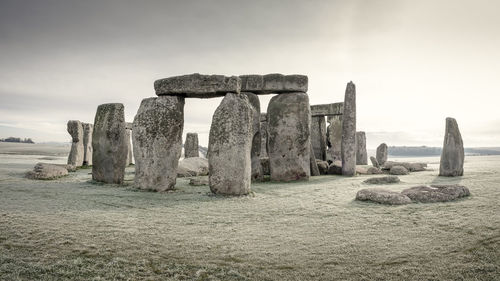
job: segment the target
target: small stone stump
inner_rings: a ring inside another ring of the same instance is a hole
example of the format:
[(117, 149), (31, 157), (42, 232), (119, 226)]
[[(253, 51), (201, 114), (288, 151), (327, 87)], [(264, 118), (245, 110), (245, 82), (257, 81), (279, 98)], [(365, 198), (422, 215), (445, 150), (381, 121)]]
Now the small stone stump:
[(406, 189), (401, 192), (403, 194), (409, 197), (412, 201), (424, 203), (443, 202), (452, 201), (460, 198), (469, 196), (470, 192), (468, 188), (464, 186), (460, 185), (433, 185), (429, 186), (418, 186)]
[(464, 150), (463, 141), (456, 120), (453, 118), (446, 118), (446, 128), (444, 140), (443, 148), (440, 160), (439, 176), (448, 176), (452, 177), (459, 176), (463, 176), (464, 154)]
[(67, 130), (69, 134), (70, 134), (72, 138), (72, 142), (71, 149), (69, 154), (67, 163), (78, 167), (83, 165), (84, 157), (84, 142), (83, 127), (81, 122), (77, 120), (70, 120), (67, 124)]
[(310, 114), (310, 108), (308, 94), (301, 92), (295, 92), (276, 95), (270, 101), (268, 107), (268, 153), (270, 161), (271, 180), (276, 181), (291, 181), (305, 179), (309, 179), (310, 173)]
[(342, 128), (342, 143), (341, 147), (342, 155), (342, 175), (349, 176), (355, 176), (356, 172), (356, 91), (354, 83), (350, 82), (347, 85), (345, 95)]
[(117, 103), (103, 104), (98, 106), (94, 122), (92, 144), (93, 154), (92, 179), (98, 181), (108, 183), (122, 184), (123, 183), (127, 154), (127, 144), (125, 128), (124, 112), (124, 108), (123, 104)]
[(176, 183), (178, 163), (182, 150), (182, 135), (184, 120), (184, 98), (181, 96), (160, 96), (156, 98), (149, 98), (143, 99), (136, 115), (134, 119), (132, 133), (134, 149), (133, 149), (135, 161), (135, 177), (134, 184), (137, 188), (158, 191), (164, 191), (173, 189)]
[(401, 193), (379, 188), (371, 188), (367, 189), (363, 189), (358, 191), (356, 195), (356, 200), (361, 201), (369, 201), (378, 203), (382, 204), (395, 205), (399, 205), (412, 203), (411, 199), (407, 196)]
[(37, 163), (35, 166), (33, 171), (30, 171), (26, 173), (26, 177), (30, 179), (45, 180), (50, 180), (54, 179), (68, 175), (68, 170), (62, 165), (58, 165), (43, 163)]
[(387, 144), (383, 143), (377, 147), (376, 154), (376, 158), (377, 162), (380, 166), (384, 165), (387, 160), (388, 149)]
[(208, 155), (209, 167), (209, 183), (211, 191), (216, 194), (231, 195), (244, 195), (250, 193), (251, 175), (251, 152), (253, 136), (253, 114), (254, 110), (246, 95), (227, 93), (223, 100), (214, 113), (210, 130), (209, 139)]
[(186, 140), (184, 144), (184, 152), (185, 158), (195, 157), (199, 157), (199, 152), (198, 145), (199, 147), (198, 138), (198, 134), (196, 133), (187, 133), (186, 138)]

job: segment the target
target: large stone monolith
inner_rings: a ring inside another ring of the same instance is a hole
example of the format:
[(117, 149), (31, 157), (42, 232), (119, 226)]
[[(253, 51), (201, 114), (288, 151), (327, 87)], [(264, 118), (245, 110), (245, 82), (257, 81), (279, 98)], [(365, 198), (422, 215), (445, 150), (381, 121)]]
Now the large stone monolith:
[(252, 171), (251, 176), (252, 180), (257, 181), (261, 181), (263, 178), (263, 174), (260, 162), (261, 148), (261, 142), (260, 111), (260, 102), (258, 97), (256, 94), (248, 92), (242, 92), (242, 94), (246, 95), (253, 109), (253, 114), (252, 131), (253, 131), (251, 155), (252, 167)]
[(439, 176), (463, 176), (464, 154), (464, 150), (463, 141), (456, 120), (448, 117), (446, 120), (446, 125), (444, 141), (442, 152), (440, 160)]
[(70, 120), (67, 124), (67, 132), (71, 135), (72, 139), (72, 143), (70, 152), (67, 163), (78, 167), (83, 165), (84, 157), (84, 150), (83, 127), (81, 122), (77, 120)]
[(388, 156), (388, 148), (386, 144), (384, 142), (377, 147), (376, 154), (376, 159), (379, 165), (382, 166), (384, 165), (387, 160)]
[(357, 132), (356, 133), (356, 149), (357, 147), (356, 154), (356, 164), (359, 165), (368, 165), (368, 158), (366, 146), (366, 136), (365, 132), (361, 131)]
[(354, 176), (356, 173), (356, 91), (355, 86), (351, 81), (347, 85), (345, 95), (343, 116), (342, 129), (342, 142), (341, 146), (342, 168), (342, 174), (346, 176)]
[(299, 92), (276, 95), (270, 101), (268, 107), (268, 152), (270, 160), (271, 181), (291, 181), (295, 180), (308, 179), (310, 175), (310, 125), (311, 121), (310, 112), (309, 99), (306, 93)]
[(173, 189), (176, 183), (178, 163), (182, 150), (182, 134), (184, 123), (184, 97), (178, 96), (165, 96), (154, 98), (149, 98), (143, 99), (136, 115), (134, 119), (132, 132), (133, 142), (133, 149), (135, 161), (135, 177), (134, 184), (137, 188), (149, 190), (162, 191)]
[(93, 164), (92, 157), (92, 140), (93, 128), (93, 124), (87, 123), (82, 123), (83, 129), (83, 134), (84, 154), (83, 165), (90, 166)]
[(186, 140), (184, 144), (184, 152), (185, 158), (198, 157), (199, 157), (199, 152), (198, 145), (199, 147), (198, 138), (198, 134), (196, 133), (187, 133), (186, 136)]
[(263, 112), (265, 113), (261, 113), (260, 117), (261, 141), (261, 152), (260, 157), (268, 157), (267, 148), (268, 130), (267, 113)]
[(124, 108), (123, 104), (117, 103), (103, 104), (98, 106), (94, 122), (92, 141), (93, 157), (92, 176), (93, 180), (108, 183), (122, 184), (124, 179), (124, 173), (126, 164), (127, 152), (127, 145), (124, 115)]
[(311, 118), (311, 142), (313, 149), (315, 159), (326, 160), (327, 138), (327, 132), (325, 116), (316, 116)]
[(341, 160), (341, 154), (342, 132), (342, 115), (335, 115), (333, 116), (328, 116), (328, 122), (329, 124), (327, 128), (327, 143), (328, 147), (326, 155), (326, 161), (334, 161)]
[(223, 100), (214, 113), (210, 130), (209, 139), (208, 155), (209, 165), (209, 183), (211, 191), (216, 194), (231, 195), (244, 195), (250, 193), (251, 177), (251, 152), (253, 136), (253, 114), (254, 110), (246, 95), (239, 94), (227, 93)]

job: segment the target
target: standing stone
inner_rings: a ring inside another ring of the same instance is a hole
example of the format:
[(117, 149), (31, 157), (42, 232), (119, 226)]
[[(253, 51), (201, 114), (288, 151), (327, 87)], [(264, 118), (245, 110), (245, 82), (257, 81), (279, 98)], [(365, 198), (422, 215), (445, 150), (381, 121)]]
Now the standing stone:
[(83, 165), (84, 157), (84, 146), (83, 131), (83, 127), (81, 122), (77, 120), (70, 120), (67, 124), (67, 132), (71, 135), (72, 139), (72, 143), (70, 152), (67, 163), (78, 167)]
[(261, 113), (260, 117), (261, 137), (261, 157), (268, 157), (267, 141), (268, 137), (268, 130), (267, 113)]
[(337, 115), (333, 116), (329, 116), (328, 119), (329, 126), (327, 128), (327, 143), (328, 147), (326, 157), (326, 161), (334, 161), (341, 160), (341, 154), (342, 132), (342, 115)]
[(260, 163), (261, 147), (261, 138), (260, 115), (260, 103), (259, 99), (257, 95), (249, 92), (242, 92), (242, 94), (246, 95), (253, 109), (252, 136), (251, 161), (252, 171), (251, 176), (252, 180), (257, 181), (262, 181), (263, 177), (262, 167)]
[(311, 141), (313, 149), (315, 159), (326, 160), (327, 136), (326, 122), (324, 116), (315, 116), (317, 117), (312, 117), (311, 122)]
[(92, 178), (97, 181), (108, 183), (122, 184), (124, 179), (124, 173), (126, 164), (127, 152), (127, 146), (123, 104), (117, 103), (103, 104), (98, 106), (94, 122), (92, 143), (93, 155)]
[(92, 143), (93, 125), (89, 123), (84, 123), (82, 124), (83, 128), (83, 136), (84, 154), (83, 165), (90, 166), (92, 165)]
[(254, 110), (246, 95), (227, 93), (223, 100), (214, 113), (210, 130), (209, 139), (208, 155), (209, 167), (209, 183), (211, 191), (216, 194), (233, 195), (244, 195), (250, 192), (252, 160), (251, 159), (251, 154), (253, 134), (253, 114)]
[(149, 98), (143, 99), (136, 115), (134, 119), (132, 133), (134, 149), (133, 149), (135, 160), (135, 177), (134, 184), (137, 188), (150, 190), (161, 191), (173, 189), (176, 183), (178, 163), (182, 149), (182, 134), (184, 122), (184, 98), (179, 96), (160, 96), (157, 98)]
[(126, 166), (130, 165), (132, 162), (132, 157), (133, 159), (132, 152), (131, 134), (131, 130), (127, 129), (125, 131), (126, 135), (127, 151), (127, 155)]
[(381, 167), (380, 166), (376, 158), (372, 156), (371, 155), (370, 159), (373, 166), (373, 167), (377, 168)]
[(464, 154), (464, 150), (463, 141), (456, 120), (453, 118), (448, 117), (446, 120), (446, 125), (444, 141), (442, 152), (440, 160), (439, 176), (463, 176)]
[(388, 148), (386, 144), (384, 142), (377, 147), (376, 154), (376, 159), (379, 165), (382, 166), (384, 165), (387, 160)]
[(196, 133), (187, 133), (186, 138), (186, 140), (184, 146), (184, 152), (185, 158), (195, 157), (199, 157), (199, 152), (198, 145), (199, 147), (198, 138), (198, 134)]
[(311, 120), (308, 94), (300, 92), (276, 95), (270, 101), (268, 107), (268, 152), (270, 160), (271, 181), (288, 181), (304, 179), (308, 179), (310, 175), (310, 126)]
[(313, 176), (320, 176), (320, 173), (317, 162), (314, 155), (314, 152), (313, 147), (311, 142), (310, 149), (310, 175)]
[(342, 174), (346, 176), (354, 176), (356, 172), (356, 93), (355, 86), (351, 81), (347, 85), (345, 95), (343, 116), (342, 129), (342, 143), (341, 147), (342, 157)]
[(367, 165), (368, 163), (367, 151), (366, 146), (366, 137), (365, 132), (361, 131), (357, 132), (356, 133), (356, 148), (357, 146), (356, 155), (356, 164), (359, 165)]

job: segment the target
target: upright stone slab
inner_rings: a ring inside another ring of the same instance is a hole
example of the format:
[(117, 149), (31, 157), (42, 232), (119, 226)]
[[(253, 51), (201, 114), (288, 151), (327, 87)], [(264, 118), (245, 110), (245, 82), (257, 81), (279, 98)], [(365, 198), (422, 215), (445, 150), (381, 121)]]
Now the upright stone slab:
[(252, 171), (251, 176), (252, 180), (256, 181), (260, 181), (263, 179), (263, 175), (262, 168), (260, 163), (261, 147), (261, 138), (260, 115), (260, 102), (258, 96), (252, 93), (248, 92), (242, 92), (242, 94), (246, 95), (253, 109), (252, 136), (253, 134), (252, 141), (251, 157), (252, 167)]
[(228, 93), (224, 98), (216, 110), (213, 116), (209, 137), (208, 157), (209, 165), (209, 183), (211, 191), (216, 194), (231, 195), (244, 195), (250, 193), (251, 177), (251, 153), (253, 134), (253, 114), (254, 110), (246, 95)]
[(83, 136), (84, 154), (83, 165), (91, 166), (93, 164), (92, 159), (92, 142), (93, 128), (93, 124), (87, 123), (82, 123), (83, 129)]
[(446, 120), (446, 127), (443, 147), (441, 156), (440, 163), (439, 176), (463, 176), (464, 154), (464, 150), (463, 141), (456, 120), (448, 117)]
[(143, 99), (136, 115), (134, 119), (132, 133), (134, 149), (133, 149), (135, 161), (135, 177), (134, 184), (137, 188), (149, 190), (162, 191), (173, 189), (176, 183), (178, 163), (182, 149), (182, 134), (184, 122), (184, 98), (180, 96), (161, 96), (157, 98), (149, 98)]
[(268, 152), (270, 160), (271, 181), (291, 181), (295, 180), (308, 179), (310, 175), (310, 128), (311, 120), (308, 94), (300, 92), (275, 95), (270, 101), (268, 107)]
[(342, 132), (342, 115), (338, 115), (334, 116), (329, 116), (328, 119), (329, 126), (327, 128), (327, 143), (328, 147), (326, 156), (326, 160), (334, 161), (341, 160), (341, 154)]
[(126, 164), (127, 152), (127, 146), (124, 115), (124, 108), (123, 104), (117, 103), (103, 104), (98, 106), (94, 122), (93, 135), (92, 141), (93, 155), (92, 178), (97, 181), (108, 183), (122, 184), (124, 179), (124, 173)]
[(343, 116), (342, 129), (342, 143), (341, 147), (342, 155), (342, 174), (346, 176), (354, 176), (356, 173), (356, 93), (355, 86), (351, 81), (347, 85), (345, 95)]
[(125, 131), (126, 135), (127, 151), (126, 166), (130, 165), (132, 162), (132, 151), (131, 134), (131, 130), (127, 129)]
[(315, 116), (317, 117), (312, 117), (311, 122), (311, 142), (313, 149), (315, 159), (326, 160), (327, 138), (327, 133), (325, 116)]
[(314, 152), (313, 147), (311, 142), (310, 149), (310, 175), (313, 176), (320, 176), (320, 173), (318, 165), (315, 157), (314, 156)]
[(184, 144), (184, 157), (187, 158), (195, 157), (199, 157), (199, 150), (198, 145), (199, 147), (198, 138), (198, 134), (196, 133), (187, 133), (186, 136), (186, 140)]
[(368, 165), (368, 158), (366, 146), (366, 136), (365, 132), (361, 131), (357, 132), (356, 133), (356, 148), (357, 146), (356, 155), (356, 164), (359, 165)]
[(67, 124), (67, 130), (69, 134), (70, 134), (72, 138), (72, 142), (71, 149), (69, 154), (67, 163), (71, 165), (78, 166), (82, 166), (84, 159), (84, 146), (83, 131), (83, 127), (81, 122), (77, 120), (70, 120)]
[(260, 116), (261, 139), (261, 157), (268, 157), (267, 141), (268, 137), (268, 130), (267, 113), (261, 113)]
[(388, 156), (387, 157), (388, 152), (388, 148), (386, 144), (384, 142), (377, 147), (376, 154), (376, 159), (379, 165), (382, 166), (384, 165), (387, 160)]
[(155, 91), (157, 96), (166, 95), (177, 95), (194, 98), (208, 98), (224, 96), (227, 92), (235, 93), (239, 93), (241, 88), (241, 79), (236, 76), (227, 77), (222, 75), (204, 75), (196, 73), (194, 74), (177, 76), (156, 80), (154, 84)]

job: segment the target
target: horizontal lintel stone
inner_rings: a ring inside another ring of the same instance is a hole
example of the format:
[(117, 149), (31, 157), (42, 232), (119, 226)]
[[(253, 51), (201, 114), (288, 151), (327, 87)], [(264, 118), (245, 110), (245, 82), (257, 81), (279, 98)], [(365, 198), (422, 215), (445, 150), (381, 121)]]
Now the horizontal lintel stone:
[(338, 103), (325, 104), (315, 105), (311, 105), (311, 114), (313, 117), (316, 116), (323, 116), (342, 115), (343, 113), (344, 102), (340, 102)]
[(205, 75), (196, 73), (192, 74), (172, 77), (156, 80), (154, 84), (155, 91), (157, 96), (166, 95), (178, 95), (190, 98), (210, 98), (224, 96), (228, 93), (240, 93), (241, 85), (241, 79), (236, 76), (210, 75)]
[(266, 94), (275, 94), (295, 92), (302, 92), (306, 93), (308, 89), (308, 77), (305, 75), (294, 75), (272, 74), (268, 74), (266, 75), (242, 75), (240, 76), (242, 84), (241, 85), (241, 90), (243, 91), (252, 92), (259, 95)]

